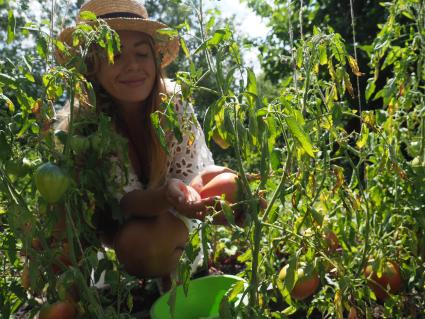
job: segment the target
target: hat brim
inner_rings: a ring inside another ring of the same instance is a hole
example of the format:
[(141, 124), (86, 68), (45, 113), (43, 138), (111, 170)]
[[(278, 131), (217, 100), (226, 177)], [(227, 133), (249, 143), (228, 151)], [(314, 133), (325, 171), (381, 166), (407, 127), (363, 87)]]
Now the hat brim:
[[(159, 33), (158, 30), (169, 27), (161, 22), (147, 19), (133, 18), (109, 18), (107, 19), (103, 19), (110, 27), (116, 31), (134, 31), (146, 33), (152, 37), (157, 53), (160, 57), (161, 61), (161, 67), (165, 67), (171, 63), (177, 56), (179, 51), (179, 39), (177, 36), (173, 37)], [(58, 39), (59, 40), (66, 43), (72, 47), (72, 35), (76, 28), (77, 27), (70, 27), (65, 29), (59, 34)], [(57, 51), (56, 54), (56, 59), (59, 64), (65, 64), (70, 58), (65, 57), (62, 53)], [(86, 22), (87, 24), (91, 24), (91, 22)]]

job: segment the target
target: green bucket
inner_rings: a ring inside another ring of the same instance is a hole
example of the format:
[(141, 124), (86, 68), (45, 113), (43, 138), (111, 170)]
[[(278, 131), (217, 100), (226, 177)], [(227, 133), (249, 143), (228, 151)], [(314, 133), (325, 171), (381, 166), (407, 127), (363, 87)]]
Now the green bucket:
[(213, 275), (191, 280), (189, 283), (189, 287), (187, 296), (185, 296), (182, 286), (176, 287), (176, 296), (174, 317), (171, 316), (168, 302), (170, 294), (169, 292), (160, 297), (154, 304), (150, 311), (151, 319), (166, 319), (170, 318), (179, 319), (207, 319), (219, 318), (219, 308), (221, 300), (234, 283), (245, 280), (239, 277), (230, 275)]

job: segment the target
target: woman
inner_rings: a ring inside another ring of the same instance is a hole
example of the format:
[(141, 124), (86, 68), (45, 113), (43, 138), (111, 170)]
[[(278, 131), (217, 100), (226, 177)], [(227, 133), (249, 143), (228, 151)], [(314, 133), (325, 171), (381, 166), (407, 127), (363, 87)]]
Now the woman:
[[(161, 148), (149, 116), (158, 109), (163, 94), (174, 94), (176, 88), (162, 77), (162, 70), (178, 55), (178, 38), (166, 39), (158, 35), (157, 30), (166, 27), (164, 24), (150, 20), (144, 7), (139, 2), (132, 0), (90, 0), (82, 5), (80, 12), (91, 11), (99, 18), (103, 18), (119, 35), (122, 49), (114, 58), (114, 64), (109, 63), (105, 57), (94, 54), (87, 61), (89, 70), (87, 77), (92, 83), (97, 95), (97, 109), (110, 115), (116, 130), (128, 140), (128, 151), (130, 160), (129, 181), (123, 188), (123, 193), (117, 195), (125, 222), (117, 226), (115, 231), (109, 234), (107, 242), (111, 243), (119, 260), (127, 272), (138, 277), (156, 277), (170, 274), (176, 267), (188, 238), (188, 229), (191, 224), (189, 218), (202, 219), (210, 206), (214, 205), (215, 197), (201, 199), (197, 191), (188, 185), (195, 177), (198, 191), (213, 176), (230, 170), (223, 167), (214, 166), (211, 154), (206, 145), (204, 135), (193, 113), (193, 109), (190, 105), (182, 103), (179, 95), (175, 93), (174, 104), (181, 126), (189, 127), (189, 132), (183, 134), (183, 141), (179, 142), (171, 133), (167, 135), (169, 155)], [(60, 34), (59, 39), (67, 43), (71, 43), (72, 33), (75, 28), (67, 28)], [(63, 63), (64, 59), (58, 54), (59, 63)]]

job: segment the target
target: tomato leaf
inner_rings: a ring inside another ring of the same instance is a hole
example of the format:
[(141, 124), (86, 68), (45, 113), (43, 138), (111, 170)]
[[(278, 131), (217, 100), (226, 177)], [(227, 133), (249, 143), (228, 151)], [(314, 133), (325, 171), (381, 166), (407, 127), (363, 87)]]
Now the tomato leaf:
[(184, 39), (182, 38), (180, 38), (180, 41), (181, 47), (183, 51), (186, 56), (187, 57), (189, 58), (190, 57), (190, 53), (186, 45), (186, 43)]
[(297, 310), (298, 309), (294, 306), (292, 305), (288, 307), (283, 310), (282, 313), (288, 316), (294, 314)]
[(362, 149), (366, 144), (368, 140), (369, 134), (369, 129), (367, 125), (363, 123), (362, 126), (362, 128), (360, 136), (356, 143), (356, 146), (360, 149)]
[(225, 200), (220, 200), (220, 203), (224, 214), (227, 221), (230, 225), (234, 225), (235, 224), (234, 213), (232, 209), (227, 203)]
[(95, 13), (94, 13), (90, 11), (82, 11), (80, 14), (80, 20), (96, 21), (97, 18)]
[(313, 147), (311, 141), (309, 137), (304, 131), (300, 124), (296, 121), (294, 117), (290, 116), (285, 118), (285, 120), (292, 134), (300, 143), (302, 147), (306, 152), (307, 154), (313, 158), (315, 158)]
[(286, 270), (286, 275), (284, 281), (284, 285), (285, 289), (289, 292), (294, 288), (297, 278), (297, 268), (296, 270), (297, 259), (294, 257), (290, 259), (288, 266)]
[(152, 113), (150, 117), (151, 117), (152, 123), (158, 138), (161, 146), (167, 154), (168, 155), (170, 155), (169, 152), (167, 145), (167, 143), (165, 133), (162, 127), (161, 128), (160, 120), (158, 112), (153, 112), (155, 113)]
[(15, 39), (15, 35), (16, 21), (14, 14), (12, 10), (9, 10), (8, 15), (7, 35), (7, 44), (9, 44)]

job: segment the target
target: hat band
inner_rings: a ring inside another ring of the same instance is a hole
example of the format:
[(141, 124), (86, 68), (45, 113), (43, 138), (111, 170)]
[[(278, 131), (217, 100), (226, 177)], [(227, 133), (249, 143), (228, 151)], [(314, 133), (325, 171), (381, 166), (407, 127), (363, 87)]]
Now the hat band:
[(106, 19), (113, 18), (138, 18), (145, 19), (145, 18), (137, 14), (128, 12), (112, 12), (114, 13), (110, 13), (98, 16), (98, 18)]

